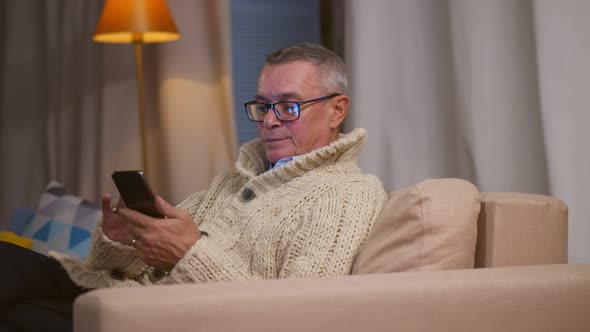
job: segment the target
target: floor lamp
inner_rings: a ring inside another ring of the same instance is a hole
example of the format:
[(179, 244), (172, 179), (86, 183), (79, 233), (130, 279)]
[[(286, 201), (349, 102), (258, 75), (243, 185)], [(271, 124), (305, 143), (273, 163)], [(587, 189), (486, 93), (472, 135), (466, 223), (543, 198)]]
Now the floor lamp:
[(180, 36), (165, 0), (107, 0), (100, 17), (93, 40), (97, 42), (108, 43), (128, 43), (134, 45), (135, 53), (138, 94), (138, 104), (141, 140), (142, 167), (144, 172), (148, 175), (147, 151), (143, 80), (142, 57), (142, 43), (156, 43), (177, 40)]

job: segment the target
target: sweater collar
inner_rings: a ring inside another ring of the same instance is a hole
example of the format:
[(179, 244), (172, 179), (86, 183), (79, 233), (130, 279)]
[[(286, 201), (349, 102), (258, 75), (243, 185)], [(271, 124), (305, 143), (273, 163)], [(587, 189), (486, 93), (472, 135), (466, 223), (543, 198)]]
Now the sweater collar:
[(286, 181), (299, 176), (312, 169), (323, 167), (334, 166), (338, 161), (339, 172), (358, 172), (360, 171), (356, 163), (358, 154), (362, 146), (366, 140), (366, 129), (358, 128), (347, 134), (340, 134), (338, 139), (328, 145), (302, 155), (298, 156), (298, 158), (281, 167), (266, 171), (266, 165), (268, 165), (263, 147), (259, 139), (256, 139), (243, 144), (239, 151), (238, 161), (236, 163), (236, 171), (250, 180), (256, 177)]

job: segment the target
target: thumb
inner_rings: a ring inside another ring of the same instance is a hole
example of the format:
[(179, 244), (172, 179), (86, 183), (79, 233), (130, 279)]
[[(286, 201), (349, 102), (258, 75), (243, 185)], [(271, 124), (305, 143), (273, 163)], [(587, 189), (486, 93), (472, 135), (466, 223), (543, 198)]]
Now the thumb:
[(171, 218), (180, 218), (184, 215), (182, 215), (182, 210), (177, 209), (169, 203), (165, 201), (162, 197), (158, 196), (155, 199), (155, 205), (158, 212), (162, 215)]

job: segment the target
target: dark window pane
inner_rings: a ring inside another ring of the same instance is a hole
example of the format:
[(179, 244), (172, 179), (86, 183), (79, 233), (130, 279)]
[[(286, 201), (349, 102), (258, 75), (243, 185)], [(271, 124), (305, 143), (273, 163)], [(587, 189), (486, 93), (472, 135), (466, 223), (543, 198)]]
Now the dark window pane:
[(239, 144), (257, 137), (257, 124), (248, 120), (243, 107), (243, 103), (253, 99), (256, 93), (258, 75), (263, 65), (265, 56), (276, 49), (297, 42), (320, 42), (320, 0), (232, 0), (231, 5), (232, 33), (232, 52), (233, 80), (235, 104), (234, 105)]

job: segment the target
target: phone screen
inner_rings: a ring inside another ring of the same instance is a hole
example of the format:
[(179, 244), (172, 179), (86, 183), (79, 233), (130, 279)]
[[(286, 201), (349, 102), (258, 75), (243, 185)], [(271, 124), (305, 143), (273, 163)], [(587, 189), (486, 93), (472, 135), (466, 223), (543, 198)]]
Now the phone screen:
[(143, 172), (138, 170), (133, 170), (131, 171), (116, 171), (112, 173), (112, 178), (126, 206), (129, 208), (150, 216), (160, 218), (162, 217), (157, 211), (155, 207), (155, 197), (143, 175)]

